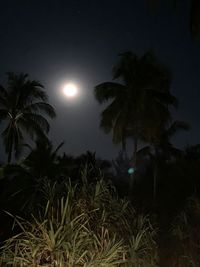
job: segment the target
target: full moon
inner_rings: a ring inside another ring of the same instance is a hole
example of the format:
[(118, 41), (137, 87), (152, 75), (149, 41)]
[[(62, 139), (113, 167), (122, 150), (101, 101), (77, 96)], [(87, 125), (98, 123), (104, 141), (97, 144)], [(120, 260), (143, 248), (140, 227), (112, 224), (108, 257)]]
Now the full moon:
[(75, 97), (77, 94), (77, 87), (76, 85), (72, 83), (69, 83), (65, 85), (63, 89), (63, 92), (66, 96), (72, 98), (70, 97)]

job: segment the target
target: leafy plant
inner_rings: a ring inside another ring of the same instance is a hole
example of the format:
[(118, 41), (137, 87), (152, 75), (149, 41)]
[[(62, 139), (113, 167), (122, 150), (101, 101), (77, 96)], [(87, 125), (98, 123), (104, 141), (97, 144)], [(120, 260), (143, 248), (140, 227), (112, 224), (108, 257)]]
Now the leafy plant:
[[(5, 242), (1, 248), (0, 256), (2, 263), (8, 266), (62, 266), (93, 267), (136, 266), (140, 267), (147, 266), (155, 266), (156, 262), (156, 255), (155, 232), (146, 216), (138, 216), (131, 206), (129, 202), (118, 198), (115, 189), (111, 183), (106, 182), (101, 178), (92, 183), (87, 183), (87, 168), (82, 173), (82, 183), (71, 186), (70, 181), (65, 184), (65, 193), (59, 198), (58, 196), (51, 201), (48, 201), (45, 210), (38, 217), (33, 217), (30, 222), (18, 217), (14, 221), (20, 226), (21, 232), (7, 240)], [(55, 184), (52, 190), (56, 190), (57, 184)]]

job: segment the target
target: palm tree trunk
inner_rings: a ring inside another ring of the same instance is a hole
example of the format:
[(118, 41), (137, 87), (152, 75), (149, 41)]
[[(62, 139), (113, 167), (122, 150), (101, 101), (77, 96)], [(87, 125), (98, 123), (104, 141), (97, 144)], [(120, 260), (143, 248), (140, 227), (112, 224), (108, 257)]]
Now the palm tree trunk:
[(126, 152), (126, 139), (124, 137), (122, 140), (122, 152)]
[(157, 182), (158, 176), (159, 160), (159, 155), (157, 147), (155, 147), (155, 156), (154, 163), (153, 178), (153, 196), (154, 204), (156, 204), (157, 192)]
[(13, 142), (11, 139), (10, 142), (9, 148), (7, 161), (9, 165), (11, 163), (12, 155), (13, 146)]
[(133, 162), (132, 166), (134, 170), (134, 171), (131, 175), (130, 180), (129, 193), (130, 197), (132, 194), (134, 183), (135, 173), (136, 167), (137, 155), (138, 143), (138, 139), (137, 136), (134, 140), (134, 144), (133, 157)]
[(155, 162), (153, 176), (153, 195), (154, 203), (156, 201), (157, 193), (157, 175), (158, 173), (157, 162)]

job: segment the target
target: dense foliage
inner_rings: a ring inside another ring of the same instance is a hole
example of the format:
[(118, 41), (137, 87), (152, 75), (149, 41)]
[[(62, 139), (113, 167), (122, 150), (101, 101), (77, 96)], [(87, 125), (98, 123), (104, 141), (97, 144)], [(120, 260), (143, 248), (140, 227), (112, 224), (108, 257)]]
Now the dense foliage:
[(107, 183), (101, 178), (94, 183), (88, 184), (87, 179), (87, 171), (82, 172), (82, 183), (72, 186), (70, 182), (63, 184), (61, 188), (58, 184), (54, 184), (54, 193), (58, 186), (60, 194), (52, 197), (52, 194), (48, 196), (49, 200), (45, 210), (39, 218), (33, 217), (31, 221), (22, 220), (21, 218), (15, 218), (16, 222), (20, 227), (22, 231), (18, 234), (8, 239), (3, 246), (0, 254), (2, 262), (12, 266), (89, 266), (97, 267), (102, 266), (108, 267), (115, 266), (155, 266), (157, 261), (156, 242), (155, 243), (156, 233), (147, 217), (136, 214), (129, 202), (118, 198), (115, 190), (111, 184)]
[[(48, 103), (44, 87), (37, 81), (28, 79), (27, 75), (9, 73), (6, 87), (0, 85), (0, 119), (3, 141), (8, 158), (7, 162), (2, 163), (0, 169), (0, 259), (3, 266), (44, 266), (61, 267), (66, 266), (103, 267), (130, 267), (170, 267), (195, 267), (200, 265), (199, 237), (200, 203), (200, 144), (181, 149), (174, 146), (172, 137), (181, 130), (189, 130), (188, 123), (173, 118), (171, 107), (177, 107), (177, 99), (171, 92), (171, 74), (167, 67), (160, 63), (151, 51), (140, 57), (130, 52), (120, 54), (120, 59), (113, 69), (114, 82), (105, 82), (96, 86), (94, 92), (99, 103), (107, 103), (102, 112), (100, 125), (106, 133), (112, 133), (114, 143), (122, 144), (122, 150), (113, 162), (97, 158), (95, 153), (89, 151), (76, 157), (60, 152), (63, 142), (55, 148), (47, 136), (50, 126), (47, 117), (53, 118), (55, 114), (54, 108)], [(133, 149), (131, 157), (126, 153), (126, 143), (133, 140)], [(26, 155), (19, 157), (23, 147), (28, 149)]]

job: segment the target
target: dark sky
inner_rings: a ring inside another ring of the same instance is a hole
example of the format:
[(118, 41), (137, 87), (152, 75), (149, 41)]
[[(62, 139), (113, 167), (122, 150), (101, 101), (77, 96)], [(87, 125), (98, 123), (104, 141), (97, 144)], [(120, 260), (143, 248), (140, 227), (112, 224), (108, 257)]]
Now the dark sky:
[[(63, 140), (65, 141), (65, 152), (73, 154), (78, 154), (87, 150), (96, 151), (99, 156), (107, 158), (114, 158), (121, 147), (113, 146), (110, 135), (105, 135), (99, 128), (99, 115), (102, 107), (98, 105), (93, 96), (93, 87), (99, 83), (110, 80), (112, 67), (118, 59), (118, 54), (124, 51), (131, 50), (139, 55), (141, 55), (150, 49), (154, 50), (159, 60), (171, 68), (173, 76), (172, 92), (179, 98), (180, 106), (175, 118), (188, 121), (192, 127), (190, 133), (182, 133), (176, 140), (177, 145), (182, 145), (199, 143), (200, 131), (199, 117), (200, 113), (200, 44), (192, 42), (189, 31), (188, 23), (189, 19), (189, 1), (184, 0), (175, 11), (170, 5), (163, 4), (156, 14), (153, 14), (146, 4), (146, 0), (107, 0), (103, 1), (93, 0), (75, 0), (71, 1), (63, 0), (7, 0), (0, 2), (0, 82), (5, 81), (5, 72), (9, 71), (29, 73), (31, 78), (40, 80), (46, 88), (50, 102), (56, 109), (58, 117), (51, 124), (50, 136), (56, 145)], [(61, 96), (61, 86), (63, 82), (71, 80), (78, 83), (82, 96), (75, 101), (70, 103)], [(3, 150), (1, 145), (1, 159), (3, 156)]]

